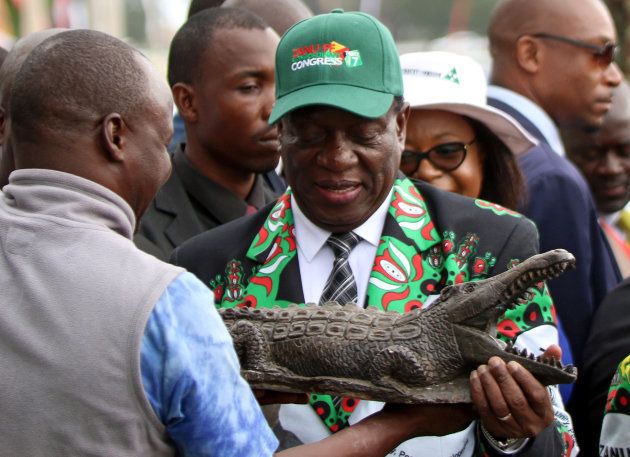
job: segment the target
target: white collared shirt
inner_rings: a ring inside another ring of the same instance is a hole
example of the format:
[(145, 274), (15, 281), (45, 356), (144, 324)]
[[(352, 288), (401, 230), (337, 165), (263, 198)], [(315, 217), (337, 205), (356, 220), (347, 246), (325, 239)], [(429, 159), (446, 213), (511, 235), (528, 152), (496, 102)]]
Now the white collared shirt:
[(559, 131), (556, 125), (549, 115), (539, 106), (529, 99), (515, 92), (500, 86), (489, 85), (487, 96), (503, 102), (513, 107), (525, 116), (531, 122), (536, 126), (552, 149), (562, 157), (566, 155)]
[[(298, 250), (298, 258), (304, 299), (306, 303), (318, 303), (333, 266), (334, 254), (326, 242), (331, 233), (317, 226), (304, 215), (294, 197), (291, 195), (291, 206), (293, 210), (296, 242)], [(391, 200), (391, 190), (387, 197), (374, 213), (360, 226), (352, 231), (360, 237), (360, 241), (350, 254), (348, 261), (356, 282), (358, 295), (357, 305), (363, 308), (369, 279), (377, 249)]]

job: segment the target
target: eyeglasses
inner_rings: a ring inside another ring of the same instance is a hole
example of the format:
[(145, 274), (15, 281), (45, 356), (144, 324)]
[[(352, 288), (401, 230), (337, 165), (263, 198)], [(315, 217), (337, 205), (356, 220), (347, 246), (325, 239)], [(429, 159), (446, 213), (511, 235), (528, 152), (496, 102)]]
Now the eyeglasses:
[(563, 36), (545, 33), (535, 33), (530, 35), (537, 38), (554, 40), (592, 51), (592, 53), (601, 68), (607, 68), (615, 59), (619, 48), (618, 44), (610, 42), (600, 46)]
[(455, 142), (444, 143), (437, 145), (425, 152), (410, 150), (405, 150), (402, 152), (400, 170), (407, 175), (412, 175), (418, 168), (422, 160), (426, 158), (434, 167), (446, 172), (452, 171), (458, 168), (464, 161), (469, 148), (477, 139), (474, 139), (467, 143)]

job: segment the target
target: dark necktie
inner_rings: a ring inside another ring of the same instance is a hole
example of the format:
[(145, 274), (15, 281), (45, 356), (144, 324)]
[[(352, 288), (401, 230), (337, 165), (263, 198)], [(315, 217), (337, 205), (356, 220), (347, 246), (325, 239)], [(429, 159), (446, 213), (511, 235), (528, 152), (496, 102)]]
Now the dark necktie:
[(328, 238), (327, 243), (332, 249), (335, 256), (333, 267), (324, 287), (320, 300), (320, 304), (332, 301), (336, 301), (343, 305), (350, 302), (356, 302), (358, 297), (356, 283), (351, 269), (348, 260), (349, 255), (351, 251), (359, 242), (360, 238), (352, 232), (345, 232), (347, 233), (333, 234)]
[[(350, 302), (356, 303), (358, 297), (356, 283), (352, 271), (348, 262), (348, 258), (351, 251), (361, 239), (351, 231), (346, 233), (333, 234), (328, 238), (327, 243), (332, 249), (335, 256), (332, 270), (323, 290), (320, 300), (320, 304), (332, 301), (336, 301), (343, 305)], [(329, 430), (334, 433), (348, 426), (348, 420), (358, 403), (358, 399), (338, 397), (334, 395), (310, 394), (310, 404)]]

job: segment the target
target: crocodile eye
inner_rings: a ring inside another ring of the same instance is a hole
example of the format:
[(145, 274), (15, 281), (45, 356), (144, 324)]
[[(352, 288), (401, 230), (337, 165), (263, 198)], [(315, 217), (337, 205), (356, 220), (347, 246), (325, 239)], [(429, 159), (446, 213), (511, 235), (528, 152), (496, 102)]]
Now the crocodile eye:
[(467, 293), (472, 293), (476, 288), (476, 284), (471, 283), (467, 283), (464, 288), (464, 292)]
[(443, 299), (447, 298), (449, 296), (453, 293), (453, 289), (454, 290), (452, 286), (446, 286), (441, 290), (440, 294)]

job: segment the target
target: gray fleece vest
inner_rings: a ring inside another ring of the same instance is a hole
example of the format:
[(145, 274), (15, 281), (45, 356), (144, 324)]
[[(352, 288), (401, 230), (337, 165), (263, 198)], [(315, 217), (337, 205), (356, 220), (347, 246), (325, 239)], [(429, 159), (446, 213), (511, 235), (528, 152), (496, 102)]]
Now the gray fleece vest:
[(0, 456), (112, 456), (174, 456), (175, 451), (162, 425), (145, 396), (140, 375), (140, 345), (148, 316), (169, 283), (184, 270), (161, 262), (137, 249), (131, 241), (135, 219), (131, 208), (118, 195), (95, 183), (66, 173), (32, 169), (15, 171), (0, 195)]

